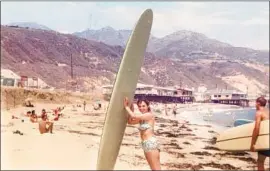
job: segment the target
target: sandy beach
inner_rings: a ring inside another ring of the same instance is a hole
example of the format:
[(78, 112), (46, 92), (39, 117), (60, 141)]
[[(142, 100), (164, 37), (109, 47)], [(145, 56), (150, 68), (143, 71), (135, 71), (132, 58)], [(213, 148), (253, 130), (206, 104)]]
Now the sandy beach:
[[(85, 112), (82, 107), (73, 108), (71, 104), (66, 104), (66, 107), (60, 120), (54, 122), (54, 127), (53, 134), (39, 134), (38, 128), (38, 124), (29, 122), (29, 118), (21, 116), (21, 113), (30, 109), (22, 106), (7, 110), (1, 110), (1, 156), (2, 154), (1, 163), (2, 169), (79, 169), (83, 170), (96, 169), (96, 163), (100, 138), (102, 131), (106, 108), (104, 107), (100, 110), (94, 111), (92, 105), (88, 105)], [(214, 137), (219, 133), (210, 125), (203, 125), (193, 124), (191, 120), (187, 125), (182, 120), (177, 120), (172, 116), (165, 116), (161, 110), (161, 114), (157, 115), (155, 132), (161, 144), (161, 159), (162, 169), (185, 170), (207, 170), (211, 169), (218, 170), (255, 170), (256, 153), (250, 153), (246, 152), (240, 153), (232, 153), (220, 151), (214, 147)], [(139, 132), (136, 126), (127, 126), (125, 134), (116, 164), (115, 169), (124, 170), (138, 170), (149, 169), (140, 146)], [(34, 109), (40, 114), (42, 107), (48, 110), (64, 104), (37, 103)], [(189, 110), (198, 108), (194, 105), (181, 105), (181, 111)], [(19, 119), (11, 119), (11, 115), (15, 115), (24, 119), (24, 123)], [(201, 105), (202, 108), (209, 107), (216, 108), (216, 106), (204, 104), (205, 106)], [(12, 133), (18, 129), (23, 135)], [(265, 164), (270, 164), (268, 160)]]

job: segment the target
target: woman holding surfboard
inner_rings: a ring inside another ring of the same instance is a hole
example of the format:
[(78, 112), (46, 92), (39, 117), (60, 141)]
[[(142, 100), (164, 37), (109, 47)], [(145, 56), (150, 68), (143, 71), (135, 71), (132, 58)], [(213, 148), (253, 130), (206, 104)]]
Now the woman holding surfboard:
[(139, 128), (142, 141), (142, 148), (143, 148), (146, 159), (152, 171), (153, 170), (161, 170), (160, 163), (160, 153), (159, 144), (157, 140), (154, 135), (154, 131), (155, 117), (151, 112), (150, 105), (149, 107), (149, 102), (146, 100), (138, 100), (137, 103), (140, 113), (136, 114), (134, 112), (133, 104), (129, 104), (129, 102), (128, 98), (124, 98), (124, 106), (127, 112), (128, 116), (128, 124), (140, 124)]

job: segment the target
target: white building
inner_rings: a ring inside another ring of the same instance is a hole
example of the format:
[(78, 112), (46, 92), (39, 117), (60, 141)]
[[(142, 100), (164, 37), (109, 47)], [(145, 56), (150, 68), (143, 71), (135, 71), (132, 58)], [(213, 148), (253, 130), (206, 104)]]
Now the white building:
[(209, 90), (211, 91), (207, 91), (206, 93), (210, 98), (212, 100), (234, 100), (247, 99), (247, 94), (243, 92), (235, 90)]
[(30, 88), (45, 88), (49, 87), (47, 83), (45, 83), (42, 79), (34, 77), (28, 77), (27, 82), (27, 86)]
[(206, 94), (209, 98), (209, 101), (213, 103), (227, 104), (232, 105), (236, 105), (245, 107), (249, 106), (249, 101), (247, 98), (247, 94), (239, 91), (233, 90), (221, 90), (215, 89), (217, 90), (211, 90), (206, 92)]
[(20, 82), (20, 76), (15, 73), (12, 71), (8, 69), (1, 69), (1, 85), (8, 86), (17, 87), (18, 85), (19, 80)]
[[(42, 79), (35, 77), (22, 77), (25, 79), (21, 79), (23, 78), (12, 71), (8, 69), (1, 69), (1, 85), (7, 86), (11, 86), (15, 87), (19, 86), (19, 82), (22, 87), (37, 88), (44, 88), (48, 87), (48, 83), (47, 85)], [(23, 80), (25, 81), (22, 81)]]
[[(147, 94), (163, 96), (191, 96), (192, 94), (192, 90), (190, 89), (185, 88), (167, 87), (161, 87), (157, 86), (149, 85), (138, 83), (136, 89), (135, 94)], [(104, 85), (103, 87), (102, 85), (103, 93), (107, 95), (112, 93), (113, 85)]]
[(149, 85), (138, 83), (136, 89), (135, 94), (153, 94), (158, 95), (158, 91), (155, 89), (153, 85)]
[(206, 95), (207, 89), (207, 87), (205, 85), (201, 84), (197, 89), (196, 93), (195, 91), (194, 93), (194, 97), (197, 102), (202, 102), (206, 100), (208, 100), (208, 96)]

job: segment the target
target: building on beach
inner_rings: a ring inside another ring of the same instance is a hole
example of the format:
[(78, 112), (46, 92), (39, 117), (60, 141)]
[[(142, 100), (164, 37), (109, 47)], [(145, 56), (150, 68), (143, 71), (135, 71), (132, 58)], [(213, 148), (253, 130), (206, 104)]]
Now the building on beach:
[(20, 76), (15, 73), (12, 71), (8, 69), (1, 69), (1, 87), (2, 85), (5, 86), (17, 87), (20, 80)]
[(189, 103), (193, 102), (193, 95), (192, 90), (188, 89), (189, 88), (171, 87), (162, 87), (150, 85), (147, 85), (139, 84), (137, 87), (135, 94), (134, 99), (139, 99), (144, 98), (148, 100), (153, 102), (170, 103)]
[(208, 98), (206, 94), (207, 88), (204, 84), (200, 84), (196, 91), (194, 91), (194, 97), (196, 102), (204, 102), (208, 100)]
[(49, 86), (44, 82), (44, 81), (37, 77), (31, 77), (23, 75), (19, 75), (8, 69), (1, 69), (1, 85), (4, 86), (18, 87), (29, 88), (45, 88)]
[(227, 90), (217, 89), (215, 90), (210, 90), (205, 93), (208, 99), (211, 103), (218, 103), (223, 104), (236, 105), (246, 107), (250, 106), (249, 105), (249, 101), (247, 97), (247, 94), (239, 91), (233, 90)]
[[(157, 102), (166, 103), (170, 102), (175, 103), (189, 103), (193, 102), (193, 94), (192, 90), (187, 88), (173, 87), (162, 87), (151, 85), (147, 85), (138, 83), (137, 86), (134, 97), (135, 100), (139, 99), (144, 98), (152, 102)], [(108, 100), (110, 97), (112, 91), (113, 85), (106, 85), (102, 87), (103, 89), (103, 93), (104, 99)]]
[(21, 78), (19, 84), (20, 87), (27, 88), (45, 89), (51, 88), (43, 81), (43, 80), (37, 77), (35, 77), (23, 75), (24, 76), (19, 77)]

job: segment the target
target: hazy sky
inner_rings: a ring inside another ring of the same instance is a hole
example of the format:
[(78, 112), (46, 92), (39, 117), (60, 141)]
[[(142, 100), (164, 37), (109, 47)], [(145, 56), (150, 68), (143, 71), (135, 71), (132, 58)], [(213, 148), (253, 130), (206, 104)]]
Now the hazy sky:
[(157, 37), (161, 37), (179, 30), (184, 29), (202, 33), (211, 38), (214, 38), (224, 42), (229, 43), (235, 46), (250, 47), (256, 49), (269, 49), (269, 2), (1, 2), (1, 25), (13, 22), (37, 22), (57, 31), (67, 33), (71, 33), (84, 30), (87, 28), (96, 29), (107, 26), (111, 26), (116, 29), (132, 29), (140, 14), (147, 8), (151, 8), (154, 13), (154, 19), (153, 23), (152, 34)]

